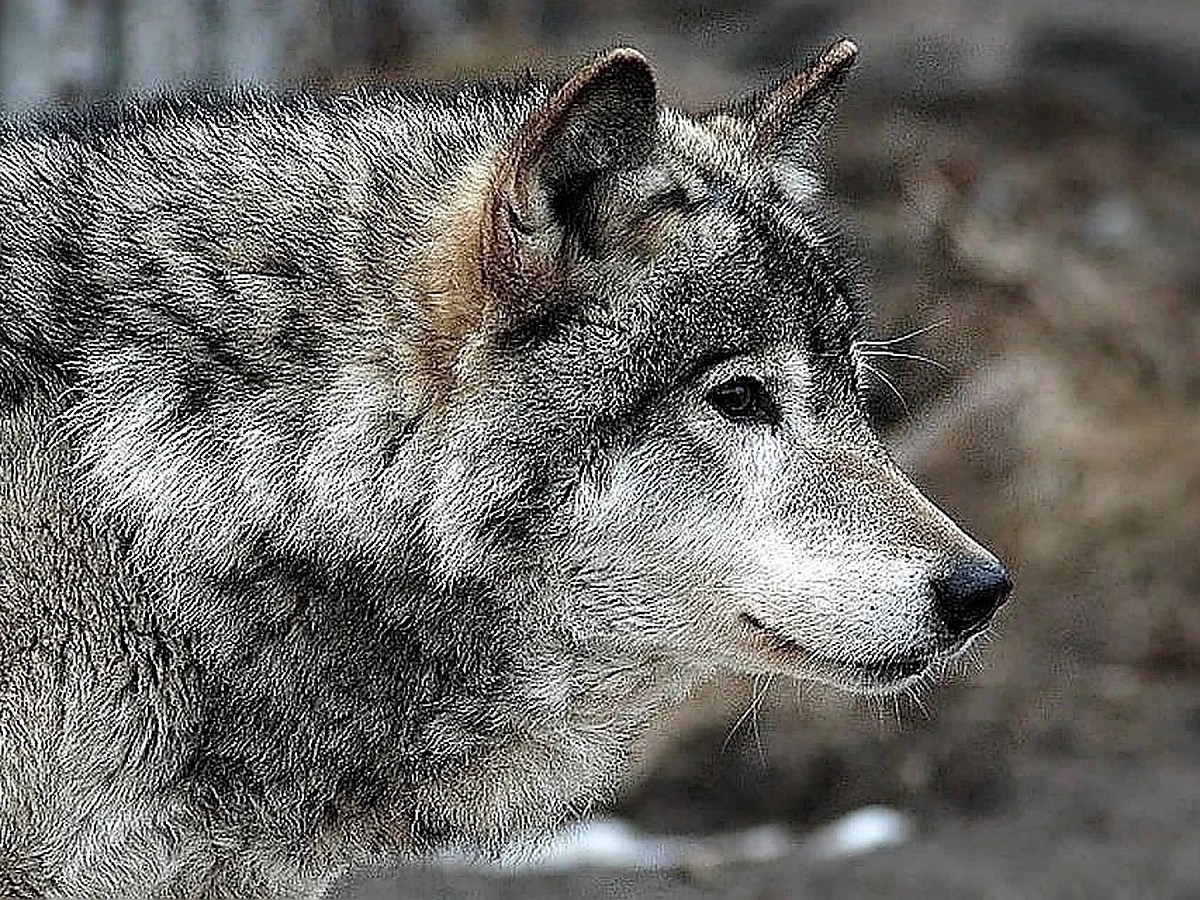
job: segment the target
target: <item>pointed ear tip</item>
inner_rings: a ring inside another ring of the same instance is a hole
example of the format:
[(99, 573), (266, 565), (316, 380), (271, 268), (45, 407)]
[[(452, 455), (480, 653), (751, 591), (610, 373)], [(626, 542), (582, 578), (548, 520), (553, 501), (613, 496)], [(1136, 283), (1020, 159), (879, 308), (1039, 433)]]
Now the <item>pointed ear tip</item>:
[(634, 73), (653, 82), (654, 78), (653, 68), (646, 56), (636, 49), (629, 47), (617, 47), (602, 55), (597, 64), (598, 68), (612, 70), (623, 70), (630, 73)]
[(831, 45), (826, 51), (825, 55), (830, 61), (844, 64), (853, 62), (857, 58), (859, 51), (857, 43), (849, 37), (842, 37)]
[(608, 51), (600, 56), (587, 71), (589, 80), (600, 77), (606, 80), (615, 79), (627, 85), (632, 95), (642, 97), (652, 103), (657, 94), (657, 82), (653, 68), (647, 58), (638, 50), (627, 47), (619, 47)]
[(858, 57), (859, 49), (856, 43), (850, 38), (843, 37), (829, 46), (821, 56), (818, 62), (818, 67), (830, 73), (839, 73), (849, 69), (854, 65)]
[(602, 55), (601, 60), (604, 64), (617, 63), (639, 65), (650, 69), (650, 64), (644, 54), (632, 47), (615, 47)]

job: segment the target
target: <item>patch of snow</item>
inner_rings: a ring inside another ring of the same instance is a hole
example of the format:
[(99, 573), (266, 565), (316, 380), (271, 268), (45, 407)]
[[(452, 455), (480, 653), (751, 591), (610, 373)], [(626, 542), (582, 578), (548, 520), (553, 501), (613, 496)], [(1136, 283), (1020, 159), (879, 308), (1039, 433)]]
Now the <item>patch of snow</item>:
[(869, 806), (858, 809), (811, 833), (804, 843), (805, 851), (811, 856), (822, 859), (843, 858), (861, 855), (880, 849), (902, 845), (913, 838), (915, 827), (911, 816), (888, 807), (880, 806)]
[(910, 816), (890, 808), (872, 805), (852, 812), (802, 838), (781, 825), (767, 825), (709, 835), (673, 836), (646, 834), (625, 821), (611, 818), (595, 818), (561, 830), (546, 843), (535, 847), (518, 846), (491, 860), (481, 860), (469, 854), (451, 852), (442, 855), (438, 861), (448, 865), (488, 868), (509, 875), (551, 871), (558, 872), (592, 868), (651, 870), (710, 868), (737, 863), (769, 862), (797, 852), (822, 860), (855, 856), (908, 842), (915, 830)]

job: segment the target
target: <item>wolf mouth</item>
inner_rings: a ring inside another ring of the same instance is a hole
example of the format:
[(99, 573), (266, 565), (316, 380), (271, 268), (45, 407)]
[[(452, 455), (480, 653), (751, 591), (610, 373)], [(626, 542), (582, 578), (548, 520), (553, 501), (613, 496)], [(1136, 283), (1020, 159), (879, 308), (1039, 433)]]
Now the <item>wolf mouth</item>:
[(835, 657), (826, 657), (815, 653), (787, 635), (748, 612), (741, 612), (740, 619), (756, 632), (765, 636), (779, 649), (790, 654), (803, 656), (806, 661), (829, 673), (836, 673), (838, 683), (851, 682), (853, 687), (884, 688), (901, 683), (922, 673), (938, 660), (957, 651), (954, 647), (946, 653), (935, 653), (901, 656), (867, 662)]

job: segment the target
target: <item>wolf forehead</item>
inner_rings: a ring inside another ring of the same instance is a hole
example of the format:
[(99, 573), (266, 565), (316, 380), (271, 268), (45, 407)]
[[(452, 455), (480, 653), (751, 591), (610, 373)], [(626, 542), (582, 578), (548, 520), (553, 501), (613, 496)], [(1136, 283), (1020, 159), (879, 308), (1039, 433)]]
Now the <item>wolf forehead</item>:
[[(528, 120), (501, 154), (487, 185), (492, 197), (483, 212), (482, 247), (469, 242), (457, 251), (484, 259), (482, 284), (459, 278), (450, 290), (433, 292), (446, 321), (471, 324), (490, 305), (513, 341), (553, 334), (572, 321), (616, 324), (632, 338), (648, 331), (671, 356), (753, 352), (780, 343), (805, 350), (814, 358), (847, 358), (866, 317), (860, 280), (819, 191), (817, 146), (832, 97), (851, 58), (840, 43), (813, 67), (759, 95), (696, 117), (658, 104), (650, 65), (634, 51), (614, 51), (556, 90), (545, 88)], [(828, 67), (829, 54), (843, 52), (842, 69)], [(472, 314), (454, 306), (473, 303), (481, 307)]]
[[(705, 122), (665, 108), (659, 120), (659, 154), (646, 168), (623, 176), (636, 185), (613, 190), (610, 232), (631, 256), (640, 256), (644, 268), (633, 267), (650, 296), (667, 296), (673, 314), (690, 314), (715, 326), (717, 333), (741, 332), (747, 350), (766, 343), (807, 344), (806, 349), (818, 354), (846, 352), (863, 327), (868, 310), (855, 261), (823, 198), (815, 165), (793, 169), (773, 166), (752, 151), (751, 136), (743, 133), (737, 143), (726, 141)], [(723, 126), (748, 132), (745, 122)]]
[[(822, 282), (836, 286), (842, 299), (862, 311), (862, 303), (843, 237), (828, 212), (816, 159), (780, 164), (753, 151), (751, 125), (722, 113), (697, 119), (670, 108), (661, 109), (653, 155), (642, 168), (612, 174), (610, 181), (590, 196), (597, 204), (594, 232), (615, 238), (613, 251), (626, 250), (667, 271), (704, 269), (719, 275), (722, 268), (740, 272), (762, 271), (765, 288), (777, 290), (812, 281), (819, 272)], [(726, 131), (737, 131), (737, 140), (727, 139)]]

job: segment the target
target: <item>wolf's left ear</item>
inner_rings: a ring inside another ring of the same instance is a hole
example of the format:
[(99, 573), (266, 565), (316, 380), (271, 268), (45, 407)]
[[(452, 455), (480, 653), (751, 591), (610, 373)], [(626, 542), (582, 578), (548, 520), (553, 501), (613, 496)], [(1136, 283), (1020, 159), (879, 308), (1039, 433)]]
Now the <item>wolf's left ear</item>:
[(487, 217), (490, 227), (487, 252), (491, 263), (512, 275), (542, 265), (558, 256), (572, 228), (581, 227), (587, 201), (600, 176), (636, 166), (648, 157), (657, 126), (657, 93), (652, 69), (643, 55), (632, 49), (614, 49), (581, 70), (531, 113), (503, 154), (496, 173)]
[(751, 103), (753, 151), (758, 158), (778, 163), (807, 167), (811, 163), (820, 135), (836, 107), (846, 76), (857, 58), (858, 48), (850, 39), (841, 39), (826, 49), (816, 62), (803, 71), (782, 81)]

